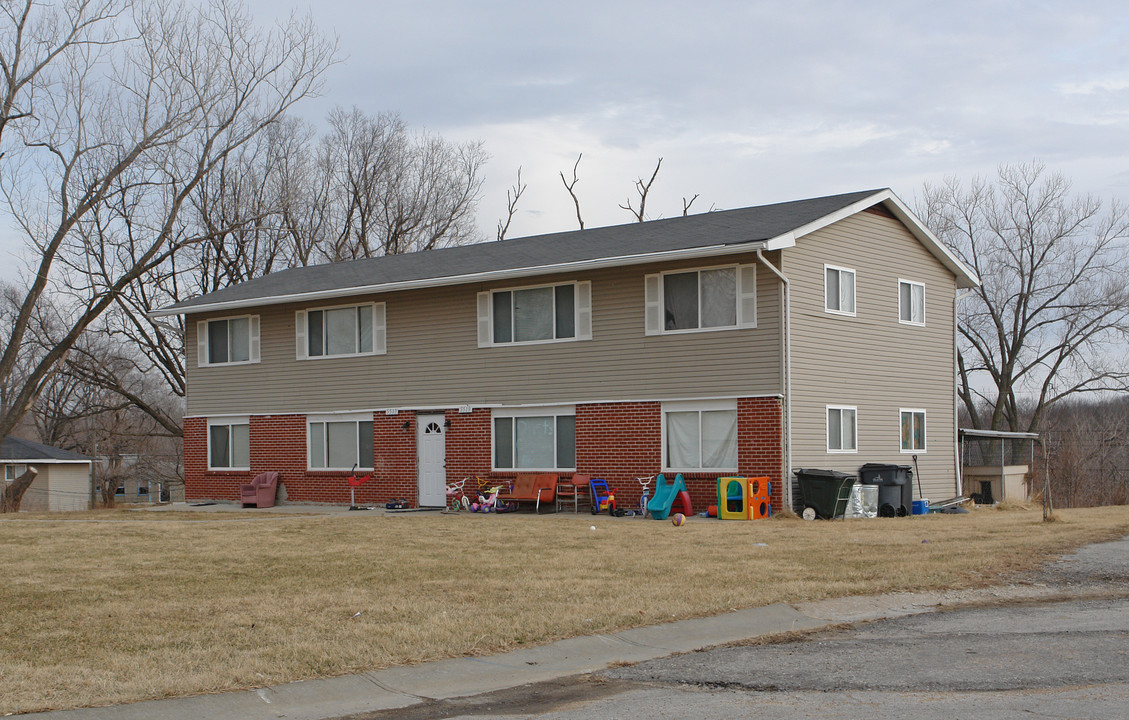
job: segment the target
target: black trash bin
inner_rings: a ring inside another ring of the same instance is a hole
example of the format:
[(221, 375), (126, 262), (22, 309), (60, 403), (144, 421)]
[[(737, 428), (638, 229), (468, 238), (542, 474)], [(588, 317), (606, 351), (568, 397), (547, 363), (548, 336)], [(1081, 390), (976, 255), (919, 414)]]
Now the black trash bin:
[(859, 468), (859, 479), (862, 484), (879, 486), (878, 513), (880, 517), (898, 517), (909, 516), (912, 512), (913, 489), (912, 466), (880, 463), (868, 463)]
[(846, 509), (850, 493), (850, 489), (856, 479), (854, 475), (832, 470), (795, 468), (793, 471), (798, 479), (802, 501), (804, 519), (813, 520), (818, 517), (825, 519), (842, 517)]

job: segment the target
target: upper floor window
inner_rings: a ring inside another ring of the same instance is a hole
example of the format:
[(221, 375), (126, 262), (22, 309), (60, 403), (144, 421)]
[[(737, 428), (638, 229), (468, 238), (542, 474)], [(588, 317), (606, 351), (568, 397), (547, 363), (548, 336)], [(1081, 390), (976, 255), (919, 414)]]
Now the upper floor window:
[(828, 452), (857, 452), (857, 408), (848, 406), (829, 406), (827, 408), (827, 446)]
[(756, 266), (745, 265), (652, 274), (645, 277), (645, 330), (648, 335), (677, 332), (756, 327)]
[(250, 363), (258, 363), (260, 354), (259, 319), (257, 315), (242, 316), (202, 321), (197, 322), (198, 366)]
[(250, 469), (249, 454), (249, 418), (232, 419), (226, 418), (208, 421), (208, 469), (237, 470), (246, 470)]
[(702, 470), (725, 471), (735, 471), (738, 465), (737, 448), (737, 412), (736, 401), (688, 401), (664, 403), (662, 408), (663, 468), (672, 471), (697, 471)]
[(926, 420), (926, 411), (922, 409), (900, 409), (901, 447), (902, 452), (926, 452), (926, 438), (925, 434)]
[(851, 269), (825, 265), (825, 308), (827, 312), (852, 316), (856, 314), (855, 289), (855, 271)]
[(906, 324), (925, 325), (925, 284), (903, 280), (899, 280), (899, 321)]
[(534, 343), (591, 339), (591, 282), (574, 282), (540, 287), (498, 290), (478, 293), (478, 338), (480, 347), (518, 343)]
[(296, 332), (297, 354), (298, 359), (379, 354), (386, 353), (385, 303), (367, 303), (366, 304), (306, 310), (296, 312)]

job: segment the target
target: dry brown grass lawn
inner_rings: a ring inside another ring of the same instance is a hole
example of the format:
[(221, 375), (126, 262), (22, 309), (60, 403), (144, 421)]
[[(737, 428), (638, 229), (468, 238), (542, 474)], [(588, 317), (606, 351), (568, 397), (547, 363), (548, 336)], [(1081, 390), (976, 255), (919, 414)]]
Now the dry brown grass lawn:
[(844, 522), (767, 521), (748, 523), (693, 519), (680, 529), (667, 522), (600, 516), (359, 515), (314, 517), (101, 512), (56, 519), (44, 516), (0, 520), (5, 573), (0, 586), (0, 713), (94, 705), (209, 692), (341, 674), (444, 657), (490, 653), (532, 643), (774, 603), (883, 592), (973, 586), (992, 582), (1087, 542), (1123, 537), (1129, 532), (1129, 507), (1059, 512), (1060, 522), (1042, 524), (1039, 510), (1009, 512), (975, 511), (971, 515)]

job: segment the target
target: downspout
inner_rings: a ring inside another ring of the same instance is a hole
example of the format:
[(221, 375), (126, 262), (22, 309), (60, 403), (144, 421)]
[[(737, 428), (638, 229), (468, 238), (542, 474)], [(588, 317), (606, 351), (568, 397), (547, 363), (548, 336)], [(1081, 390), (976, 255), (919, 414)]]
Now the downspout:
[[(963, 481), (962, 454), (959, 439), (959, 400), (957, 394), (954, 390), (953, 400), (954, 404), (954, 445), (956, 476), (956, 493), (957, 497), (963, 496)], [(958, 380), (959, 324), (959, 303), (973, 291), (967, 290), (954, 296), (953, 307), (953, 337), (954, 341), (953, 352), (953, 368), (954, 388)]]
[(784, 422), (785, 426), (784, 449), (784, 467), (782, 471), (782, 499), (786, 510), (792, 510), (793, 504), (791, 475), (792, 459), (792, 433), (791, 388), (792, 378), (791, 363), (790, 298), (790, 284), (788, 278), (783, 274), (764, 257), (762, 249), (758, 248), (756, 252), (757, 258), (762, 264), (781, 280), (783, 292), (783, 317), (781, 345), (782, 363), (784, 378)]

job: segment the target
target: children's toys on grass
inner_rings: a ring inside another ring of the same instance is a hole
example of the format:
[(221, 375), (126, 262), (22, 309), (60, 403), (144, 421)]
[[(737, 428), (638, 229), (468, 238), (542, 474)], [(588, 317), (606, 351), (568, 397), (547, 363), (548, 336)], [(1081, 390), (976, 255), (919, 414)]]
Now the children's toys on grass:
[(650, 483), (656, 476), (637, 477), (636, 479), (642, 486), (641, 496), (638, 510), (632, 514), (646, 518), (647, 512), (647, 505), (650, 499)]
[(718, 500), (717, 513), (720, 518), (726, 520), (751, 520), (767, 518), (771, 515), (770, 481), (768, 477), (719, 477), (717, 486)]
[(591, 513), (595, 515), (605, 510), (615, 516), (617, 508), (615, 498), (615, 489), (609, 489), (605, 479), (594, 478), (589, 482), (592, 501)]
[(646, 507), (653, 518), (659, 520), (667, 519), (676, 502), (681, 512), (685, 516), (694, 515), (690, 497), (683, 478), (681, 474), (677, 474), (673, 483), (668, 484), (663, 473), (655, 477), (656, 485), (654, 498), (649, 501)]
[(686, 518), (682, 513), (676, 513), (672, 518), (672, 524), (676, 527), (680, 527), (685, 524)]

